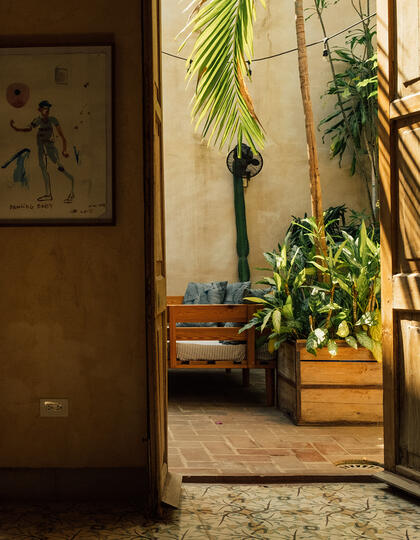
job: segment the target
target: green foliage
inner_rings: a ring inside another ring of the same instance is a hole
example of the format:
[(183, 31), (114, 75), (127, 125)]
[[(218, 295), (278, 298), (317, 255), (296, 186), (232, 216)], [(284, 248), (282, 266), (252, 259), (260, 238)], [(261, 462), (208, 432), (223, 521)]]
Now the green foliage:
[[(330, 341), (343, 337), (349, 345), (356, 348), (358, 343), (371, 351), (377, 360), (381, 360), (380, 303), (380, 246), (367, 233), (365, 223), (363, 221), (356, 237), (342, 230), (344, 241), (336, 245), (332, 239), (328, 237), (328, 253), (314, 256), (308, 263), (316, 268), (318, 273), (318, 282), (309, 286), (311, 298), (309, 305), (311, 312), (311, 325), (316, 331), (320, 329), (326, 334), (323, 340), (319, 340), (316, 347), (311, 339), (306, 347), (312, 352), (318, 348), (328, 346), (330, 353), (334, 354), (334, 344)], [(307, 229), (307, 234), (316, 243), (318, 234), (313, 218), (306, 218), (303, 226)]]
[(349, 48), (334, 48), (333, 61), (344, 63), (344, 69), (336, 74), (335, 79), (329, 83), (326, 95), (340, 95), (347, 118), (347, 126), (341, 110), (337, 104), (335, 110), (324, 118), (320, 123), (320, 127), (324, 127), (323, 142), (328, 134), (330, 138), (330, 152), (331, 158), (338, 156), (340, 165), (345, 152), (348, 148), (351, 153), (351, 175), (356, 174), (356, 152), (361, 151), (368, 159), (373, 158), (374, 162), (366, 161), (377, 170), (377, 154), (378, 150), (377, 133), (377, 100), (378, 90), (377, 67), (377, 58), (376, 53), (366, 59), (365, 52), (359, 55), (357, 46), (369, 39), (371, 48), (375, 33), (372, 29), (367, 36), (364, 32), (361, 37), (357, 29), (347, 41)]
[[(347, 35), (344, 47), (335, 47), (331, 49), (328, 42), (326, 42), (333, 79), (329, 82), (325, 95), (336, 96), (335, 109), (321, 121), (319, 127), (324, 129), (323, 140), (329, 138), (331, 158), (338, 157), (340, 167), (345, 153), (349, 153), (351, 158), (350, 174), (353, 176), (357, 171), (364, 178), (372, 208), (372, 213), (375, 214), (376, 200), (372, 200), (372, 196), (376, 197), (375, 189), (371, 195), (370, 187), (378, 185), (379, 176), (378, 161), (378, 105), (377, 101), (378, 93), (377, 58), (375, 43), (376, 33), (374, 19), (366, 20), (367, 15), (370, 14), (370, 0), (366, 0), (364, 10), (362, 2), (352, 2), (353, 7), (360, 20), (361, 25), (350, 30)], [(325, 36), (326, 31), (323, 17), (324, 10), (338, 1), (314, 0), (313, 12), (317, 13)]]
[(381, 361), (380, 280), (380, 244), (374, 240), (374, 231), (369, 235), (363, 220), (356, 233), (352, 235), (343, 228), (339, 229), (341, 239), (337, 241), (327, 232), (327, 254), (322, 254), (317, 250), (322, 233), (314, 217), (304, 217), (297, 225), (302, 231), (306, 242), (299, 247), (291, 242), (292, 235), (287, 234), (284, 244), (276, 251), (264, 253), (269, 266), (270, 275), (259, 282), (271, 287), (271, 292), (265, 295), (264, 299), (252, 298), (248, 300), (264, 305), (245, 328), (255, 326), (260, 332), (264, 332), (271, 351), (277, 350), (284, 340), (306, 339), (306, 349), (315, 356), (318, 349), (326, 346), (333, 357), (337, 354), (337, 340), (344, 339), (350, 347), (357, 348), (358, 344), (371, 350), (376, 360)]
[[(298, 259), (300, 254), (299, 248), (294, 251), (293, 255), (289, 258), (290, 251), (288, 244), (284, 243), (276, 250), (264, 254), (265, 258), (269, 265), (270, 276), (263, 279), (258, 283), (268, 285), (271, 291), (262, 298), (252, 297), (245, 298), (247, 301), (262, 304), (264, 307), (256, 312), (250, 322), (241, 329), (242, 331), (254, 326), (263, 332), (267, 329), (264, 340), (268, 342), (268, 347), (271, 352), (278, 349), (281, 343), (289, 339), (297, 339), (303, 337), (304, 333), (305, 321), (299, 308), (298, 299), (304, 301), (305, 297), (301, 288), (306, 279), (306, 269), (299, 267)], [(307, 269), (310, 274), (312, 269)]]
[[(328, 208), (324, 213), (324, 217), (326, 233), (336, 242), (340, 242), (344, 241), (343, 230), (353, 236), (357, 235), (363, 220), (366, 223), (369, 236), (373, 236), (374, 241), (379, 242), (379, 226), (376, 222), (372, 222), (370, 214), (364, 211), (358, 212), (348, 209), (345, 204)], [(292, 215), (292, 221), (287, 230), (290, 245), (297, 245), (310, 249), (311, 243), (302, 225), (302, 220), (308, 217), (306, 213), (303, 219)]]
[[(213, 141), (222, 148), (226, 142), (230, 148), (233, 140), (238, 141), (239, 153), (243, 139), (254, 151), (264, 146), (264, 132), (254, 109), (252, 101), (245, 84), (245, 77), (251, 77), (247, 64), (253, 57), (253, 24), (256, 16), (255, 0), (195, 0), (192, 4), (194, 8), (186, 28), (191, 31), (179, 49), (181, 49), (193, 34), (197, 36), (192, 52), (187, 61), (188, 69), (187, 76), (190, 80), (197, 76), (196, 89), (192, 111), (192, 116), (196, 130), (202, 125), (202, 136), (208, 138), (208, 145)], [(264, 0), (259, 1), (264, 5)]]

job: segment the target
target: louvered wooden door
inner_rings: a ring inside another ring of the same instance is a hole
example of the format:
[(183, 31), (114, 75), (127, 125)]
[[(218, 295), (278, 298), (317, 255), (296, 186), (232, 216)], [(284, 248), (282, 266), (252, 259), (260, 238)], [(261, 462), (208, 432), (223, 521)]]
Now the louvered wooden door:
[(379, 99), (380, 165), (382, 194), (381, 199), (381, 226), (383, 303), (384, 401), (385, 466), (387, 471), (396, 475), (393, 480), (405, 482), (415, 491), (415, 482), (420, 489), (420, 215), (420, 4), (420, 0), (378, 0), (378, 47), (380, 92)]
[(168, 472), (167, 431), (167, 340), (166, 303), (164, 197), (163, 172), (162, 129), (160, 11), (160, 0), (142, 0), (143, 16), (143, 31), (144, 83), (145, 169), (146, 244), (147, 256), (147, 298), (148, 322), (149, 410), (150, 432), (149, 464), (151, 479), (151, 491), (152, 507), (159, 508)]

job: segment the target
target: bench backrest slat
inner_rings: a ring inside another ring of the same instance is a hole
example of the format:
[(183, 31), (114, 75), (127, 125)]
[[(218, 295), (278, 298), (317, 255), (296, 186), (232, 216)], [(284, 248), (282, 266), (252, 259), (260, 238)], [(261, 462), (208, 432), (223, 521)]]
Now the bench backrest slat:
[(246, 323), (248, 319), (248, 306), (244, 304), (233, 305), (223, 304), (210, 304), (206, 305), (172, 305), (168, 306), (169, 316), (170, 320), (173, 319), (177, 322), (231, 322)]

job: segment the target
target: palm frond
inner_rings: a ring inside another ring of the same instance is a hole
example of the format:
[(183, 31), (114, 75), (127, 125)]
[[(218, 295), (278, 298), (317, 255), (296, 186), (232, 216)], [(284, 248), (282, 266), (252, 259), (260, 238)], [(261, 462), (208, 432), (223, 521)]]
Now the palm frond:
[(253, 56), (253, 25), (256, 15), (255, 0), (197, 0), (189, 5), (192, 10), (189, 22), (183, 31), (189, 30), (189, 34), (182, 44), (180, 50), (193, 35), (197, 35), (193, 49), (187, 61), (187, 80), (197, 79), (191, 114), (196, 131), (201, 127), (203, 137), (208, 139), (208, 144), (218, 144), (221, 149), (226, 143), (230, 146), (234, 139), (240, 147), (243, 140), (255, 151), (264, 147), (264, 130), (255, 112), (253, 103), (244, 79), (251, 76), (247, 67), (247, 61), (251, 61)]

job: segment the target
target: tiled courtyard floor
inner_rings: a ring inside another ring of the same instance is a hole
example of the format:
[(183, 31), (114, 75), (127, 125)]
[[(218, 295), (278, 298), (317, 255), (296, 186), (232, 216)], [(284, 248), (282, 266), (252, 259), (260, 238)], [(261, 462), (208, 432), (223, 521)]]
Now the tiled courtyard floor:
[(254, 370), (251, 374), (251, 386), (244, 389), (241, 384), (241, 370), (233, 370), (229, 375), (223, 370), (199, 370), (171, 370), (169, 375), (169, 466), (171, 471), (187, 476), (241, 476), (323, 473), (345, 473), (344, 469), (338, 469), (335, 464), (342, 461), (365, 460), (383, 463), (383, 431), (381, 426), (333, 426), (318, 427), (296, 426), (279, 410), (265, 406), (264, 370)]

